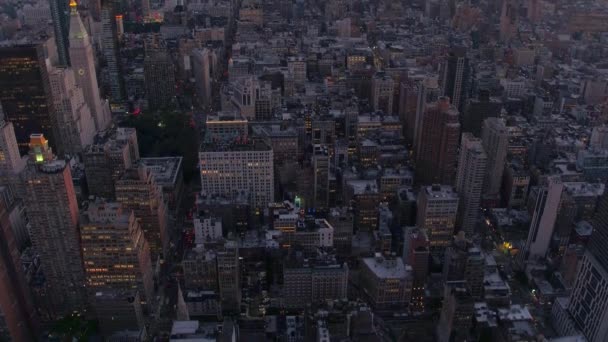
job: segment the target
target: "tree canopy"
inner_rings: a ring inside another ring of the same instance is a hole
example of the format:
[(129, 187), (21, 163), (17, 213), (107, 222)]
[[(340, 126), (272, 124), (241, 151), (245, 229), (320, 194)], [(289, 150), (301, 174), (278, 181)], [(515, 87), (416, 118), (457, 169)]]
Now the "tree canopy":
[(137, 131), (140, 153), (142, 157), (183, 156), (183, 168), (185, 181), (189, 181), (196, 173), (196, 167), (198, 159), (198, 135), (197, 130), (190, 115), (183, 112), (175, 111), (162, 111), (154, 113), (145, 113), (138, 115), (129, 115), (121, 124), (121, 126), (130, 127), (134, 127)]

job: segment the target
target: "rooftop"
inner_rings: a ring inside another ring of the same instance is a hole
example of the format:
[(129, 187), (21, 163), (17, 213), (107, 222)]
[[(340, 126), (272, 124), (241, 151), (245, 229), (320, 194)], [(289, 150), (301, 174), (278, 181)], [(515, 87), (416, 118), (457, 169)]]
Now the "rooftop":
[(272, 151), (271, 147), (263, 141), (258, 139), (252, 140), (244, 139), (240, 139), (238, 136), (235, 140), (227, 139), (210, 140), (204, 141), (201, 145), (200, 153), (232, 152), (266, 151)]
[(173, 185), (178, 182), (177, 177), (182, 167), (182, 157), (161, 157), (157, 158), (141, 158), (140, 163), (146, 166), (152, 173), (157, 184), (162, 185)]
[(444, 185), (432, 185), (424, 187), (424, 190), (428, 197), (433, 199), (458, 200), (458, 195), (452, 186)]
[(531, 321), (533, 318), (529, 311), (525, 306), (519, 305), (512, 305), (508, 308), (498, 308), (498, 314), (501, 321)]
[(412, 270), (411, 266), (405, 265), (401, 257), (388, 258), (378, 255), (374, 257), (363, 258), (362, 261), (378, 278), (385, 279), (393, 279), (397, 278), (399, 279), (406, 278), (410, 276)]

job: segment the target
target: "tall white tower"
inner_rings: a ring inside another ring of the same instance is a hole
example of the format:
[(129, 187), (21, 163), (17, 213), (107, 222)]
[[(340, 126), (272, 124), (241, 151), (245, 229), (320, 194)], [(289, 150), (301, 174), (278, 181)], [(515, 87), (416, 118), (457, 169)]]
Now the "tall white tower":
[(83, 90), (85, 101), (89, 106), (95, 125), (97, 131), (103, 130), (109, 126), (111, 119), (108, 110), (103, 110), (101, 102), (98, 83), (95, 70), (93, 50), (90, 39), (77, 10), (77, 5), (75, 1), (71, 0), (70, 5), (71, 12), (70, 17), (69, 50), (71, 65), (75, 73), (77, 85)]
[(54, 108), (59, 125), (58, 130), (60, 134), (57, 140), (62, 153), (75, 154), (83, 152), (86, 146), (90, 145), (93, 141), (96, 132), (94, 121), (89, 107), (85, 101), (83, 90), (76, 85), (75, 76), (72, 68), (50, 68), (49, 73), (49, 80)]

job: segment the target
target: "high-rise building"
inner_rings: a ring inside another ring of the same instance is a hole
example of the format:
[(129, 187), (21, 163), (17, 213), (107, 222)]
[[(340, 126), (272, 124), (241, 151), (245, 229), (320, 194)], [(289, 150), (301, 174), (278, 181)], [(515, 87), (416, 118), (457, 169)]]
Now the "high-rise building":
[(375, 111), (381, 111), (390, 116), (393, 112), (394, 84), (394, 80), (389, 76), (383, 73), (379, 73), (373, 76), (372, 83), (372, 106)]
[(449, 98), (441, 97), (438, 101), (427, 105), (424, 111), (418, 142), (414, 145), (416, 161), (416, 178), (419, 183), (427, 185), (432, 183), (449, 184), (453, 184), (455, 179), (458, 155), (458, 144), (460, 136), (460, 125), (458, 121), (458, 112), (455, 107), (450, 105)]
[(135, 129), (121, 127), (111, 132), (103, 132), (97, 135), (93, 144), (87, 147), (83, 154), (83, 159), (89, 195), (111, 199), (115, 197), (115, 181), (122, 175), (124, 171), (133, 167), (139, 159), (137, 136)]
[(230, 240), (225, 243), (223, 247), (217, 250), (217, 268), (218, 284), (221, 302), (222, 311), (227, 312), (239, 312), (241, 299), (241, 284), (239, 256), (239, 250), (237, 242)]
[(379, 191), (377, 184), (375, 180), (349, 180), (346, 184), (346, 188), (345, 192), (346, 196), (346, 203), (352, 203), (355, 226), (359, 231), (374, 231), (378, 228), (379, 210), (379, 205), (382, 200), (382, 195)]
[(30, 296), (28, 285), (24, 276), (20, 255), (10, 222), (9, 215), (6, 204), (3, 200), (0, 200), (0, 315), (2, 317), (8, 333), (6, 337), (0, 330), (0, 339), (16, 341), (33, 341), (38, 339), (38, 323), (32, 300)]
[(50, 4), (54, 33), (59, 64), (63, 66), (69, 66), (70, 61), (68, 51), (69, 42), (68, 40), (70, 20), (69, 15), (70, 11), (69, 6), (69, 2), (66, 0), (50, 0)]
[(193, 50), (191, 59), (192, 63), (192, 71), (194, 76), (196, 89), (199, 105), (206, 108), (212, 104), (212, 100), (210, 64), (210, 58), (209, 49), (204, 48), (202, 49), (197, 49)]
[(44, 274), (49, 298), (55, 315), (63, 315), (84, 308), (85, 300), (84, 273), (78, 227), (78, 205), (71, 175), (71, 169), (65, 160), (56, 159), (48, 146), (47, 140), (41, 134), (32, 134), (30, 145), (30, 161), (24, 175), (27, 209), (29, 220), (32, 246), (40, 256), (40, 261)]
[(600, 342), (608, 339), (608, 250), (606, 246), (608, 239), (608, 195), (604, 194), (600, 201), (594, 220), (594, 230), (586, 252), (580, 262), (579, 269), (571, 295), (568, 310), (577, 327), (589, 342)]
[(125, 210), (121, 204), (114, 202), (107, 202), (100, 199), (90, 203), (80, 217), (82, 250), (88, 289), (92, 295), (99, 291), (116, 290), (128, 291), (137, 290), (142, 301), (151, 305), (154, 300), (153, 267), (150, 256), (149, 246), (140, 225), (133, 212)]
[(505, 124), (503, 120), (498, 118), (488, 118), (483, 123), (481, 138), (483, 147), (486, 152), (488, 158), (484, 183), (484, 194), (489, 197), (498, 197), (501, 189), (503, 170), (504, 172), (507, 153), (508, 141), (508, 132)]
[(346, 207), (340, 208), (332, 208), (329, 215), (328, 222), (334, 229), (333, 239), (334, 241), (334, 246), (338, 255), (350, 255), (352, 246), (354, 217), (352, 212), (353, 211)]
[(371, 305), (376, 309), (404, 308), (410, 303), (412, 288), (412, 268), (408, 265), (404, 264), (401, 257), (381, 256), (378, 252), (375, 257), (361, 258), (362, 267), (360, 273), (361, 281), (361, 285), (365, 290)]
[(122, 333), (126, 331), (135, 332), (140, 336), (145, 336), (145, 320), (139, 292), (135, 289), (123, 290), (106, 289), (97, 291), (90, 297), (90, 307), (92, 308), (98, 323), (98, 327), (102, 336), (111, 336)]
[(70, 3), (71, 12), (70, 17), (69, 44), (69, 51), (71, 66), (75, 73), (76, 83), (83, 91), (84, 99), (88, 106), (95, 124), (96, 131), (101, 131), (105, 129), (109, 126), (111, 119), (108, 108), (103, 108), (101, 100), (95, 67), (95, 63), (93, 49), (90, 38), (84, 26), (76, 7), (76, 2), (73, 0)]
[(443, 342), (454, 341), (464, 341), (469, 339), (469, 332), (473, 321), (473, 317), (475, 313), (474, 306), (474, 300), (467, 289), (463, 282), (459, 281), (455, 281), (446, 283), (444, 289), (444, 298), (439, 321), (437, 325), (437, 341)]
[(415, 146), (419, 146), (421, 137), (423, 121), (427, 105), (438, 101), (442, 90), (439, 88), (438, 79), (436, 76), (428, 76), (421, 80), (415, 89), (416, 93), (415, 107), (410, 113), (406, 120), (407, 124), (406, 137), (412, 141)]
[(294, 83), (299, 86), (303, 85), (307, 79), (307, 67), (305, 58), (300, 56), (296, 57), (289, 57), (287, 63), (289, 73), (293, 79)]
[(86, 0), (84, 5), (91, 15), (94, 20), (98, 22), (101, 20), (101, 8), (102, 0)]
[(455, 238), (451, 246), (446, 249), (443, 267), (443, 282), (458, 281), (465, 281), (465, 285), (470, 295), (479, 300), (483, 297), (484, 283), (485, 256), (478, 247), (474, 245), (468, 240), (466, 240), (464, 232), (460, 232)]
[(557, 217), (564, 186), (559, 176), (551, 176), (547, 178), (547, 184), (541, 187), (536, 198), (530, 226), (528, 238), (523, 250), (520, 252), (518, 261), (522, 266), (528, 259), (543, 258), (546, 256), (553, 234)]
[(27, 163), (27, 157), (21, 157), (20, 155), (13, 124), (11, 122), (5, 121), (4, 113), (0, 103), (0, 186), (6, 186), (11, 188), (10, 190), (19, 198), (23, 198), (21, 183), (19, 176), (20, 172), (24, 169)]
[(267, 144), (260, 140), (254, 141), (242, 140), (238, 139), (220, 142), (212, 141), (203, 142), (199, 155), (202, 191), (207, 194), (231, 197), (236, 193), (244, 190), (249, 192), (252, 206), (256, 208), (264, 208), (274, 201), (274, 180), (273, 151)]
[(237, 108), (242, 116), (249, 120), (267, 120), (271, 119), (275, 104), (273, 102), (276, 97), (273, 93), (272, 82), (268, 81), (252, 76), (240, 77), (231, 82), (233, 93), (230, 99), (231, 103)]
[(470, 77), (471, 72), (468, 58), (465, 51), (454, 51), (456, 52), (451, 52), (441, 66), (440, 75), (440, 83), (442, 90), (444, 96), (448, 96), (451, 100), (452, 104), (460, 111), (464, 109), (465, 102), (468, 96)]
[(490, 91), (485, 89), (480, 89), (477, 98), (469, 99), (462, 114), (462, 131), (466, 132), (470, 132), (479, 138), (483, 122), (488, 118), (495, 118), (499, 116), (503, 106), (502, 101), (499, 99), (490, 96)]
[(215, 251), (211, 249), (206, 249), (201, 246), (192, 249), (186, 252), (182, 261), (182, 265), (184, 272), (184, 285), (186, 290), (195, 290), (218, 291), (217, 263)]
[[(19, 251), (22, 251), (28, 247), (30, 243), (30, 236), (27, 224), (27, 217), (24, 204), (22, 198), (24, 197), (16, 197), (16, 194), (10, 186), (0, 186), (0, 201), (4, 203), (9, 216), (9, 221), (12, 228), (16, 245)], [(17, 184), (21, 188), (23, 187), (21, 182), (15, 181), (20, 184), (13, 183), (17, 188)]]
[(224, 111), (220, 112), (207, 114), (205, 124), (206, 132), (205, 134), (210, 136), (210, 138), (217, 139), (226, 139), (247, 138), (248, 134), (248, 120), (235, 111)]
[(314, 184), (313, 195), (313, 207), (319, 210), (325, 210), (328, 208), (329, 194), (330, 159), (327, 147), (323, 145), (315, 145), (313, 148), (313, 153), (312, 160)]
[(193, 219), (195, 238), (195, 245), (201, 245), (205, 243), (205, 242), (216, 241), (222, 238), (222, 223), (220, 219), (215, 217), (202, 217), (198, 216)]
[(170, 55), (163, 47), (159, 48), (147, 48), (144, 61), (144, 72), (146, 88), (146, 95), (148, 100), (148, 104), (151, 109), (157, 109), (165, 107), (171, 103), (175, 95), (175, 74), (174, 65)]
[(500, 25), (499, 36), (500, 40), (504, 42), (510, 40), (516, 34), (518, 25), (518, 10), (517, 5), (515, 1), (509, 0), (511, 1), (503, 1), (502, 10), (501, 8)]
[(5, 120), (3, 109), (0, 103), (0, 155), (2, 156), (0, 159), (0, 173), (4, 175), (8, 173), (16, 173), (21, 168), (22, 160), (19, 152), (13, 124), (10, 122)]
[(45, 59), (51, 52), (52, 46), (51, 41), (34, 43), (9, 45), (0, 47), (0, 98), (7, 120), (13, 123), (20, 152), (23, 155), (27, 154), (30, 134), (35, 133), (40, 133), (48, 137), (50, 145), (54, 147), (57, 126), (54, 114), (50, 105), (51, 94)]
[(90, 109), (84, 98), (82, 89), (77, 86), (74, 71), (70, 68), (55, 68), (51, 67), (49, 71), (49, 80), (51, 88), (53, 107), (58, 124), (58, 128), (57, 147), (61, 153), (73, 155), (83, 152), (86, 147), (92, 143), (95, 135), (95, 126)]
[(297, 252), (293, 252), (285, 261), (283, 269), (283, 282), (285, 302), (285, 306), (291, 308), (304, 308), (309, 304), (318, 304), (330, 300), (338, 300), (345, 299), (347, 295), (348, 272), (349, 270), (347, 265), (337, 263), (334, 257), (329, 255), (310, 260), (304, 259), (301, 254), (296, 256)]
[(434, 185), (421, 188), (418, 199), (417, 226), (421, 229), (425, 229), (429, 239), (431, 254), (438, 256), (442, 256), (445, 249), (451, 243), (455, 228), (459, 199), (457, 194), (451, 186)]
[(412, 266), (413, 276), (412, 303), (415, 308), (420, 310), (424, 308), (424, 300), (425, 296), (424, 291), (429, 269), (429, 259), (430, 255), (429, 244), (429, 240), (425, 231), (414, 226), (404, 227), (403, 260), (405, 264)]
[(460, 154), (455, 188), (460, 198), (459, 217), (458, 215), (460, 229), (465, 232), (468, 236), (472, 236), (479, 218), (481, 198), (483, 183), (486, 173), (486, 168), (487, 156), (482, 146), (481, 140), (475, 137), (470, 133), (463, 133), (461, 141)]
[(151, 172), (148, 168), (141, 164), (133, 168), (128, 169), (116, 180), (115, 184), (116, 200), (123, 205), (123, 209), (133, 211), (139, 223), (150, 246), (151, 257), (154, 263), (161, 254), (166, 255), (169, 247), (169, 237), (167, 228), (168, 222), (167, 209), (162, 194), (162, 189), (157, 185)]
[(503, 204), (507, 207), (512, 208), (519, 208), (526, 204), (530, 180), (530, 176), (527, 170), (519, 159), (516, 158), (509, 161), (504, 169), (503, 182), (501, 188), (501, 196)]
[(115, 11), (116, 1), (104, 1), (101, 6), (101, 21), (102, 25), (101, 40), (101, 45), (104, 59), (106, 63), (106, 82), (107, 92), (113, 105), (120, 105), (124, 99), (124, 82), (122, 78), (119, 55), (117, 29), (115, 17), (116, 13)]

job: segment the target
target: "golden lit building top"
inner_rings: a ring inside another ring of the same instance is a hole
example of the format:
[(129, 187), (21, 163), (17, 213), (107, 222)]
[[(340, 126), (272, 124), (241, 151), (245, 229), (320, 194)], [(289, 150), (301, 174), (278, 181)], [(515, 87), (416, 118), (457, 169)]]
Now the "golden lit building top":
[(29, 147), (30, 149), (29, 153), (30, 155), (36, 163), (41, 163), (48, 160), (52, 160), (53, 158), (52, 150), (48, 147), (48, 141), (43, 134), (31, 134), (30, 137)]

